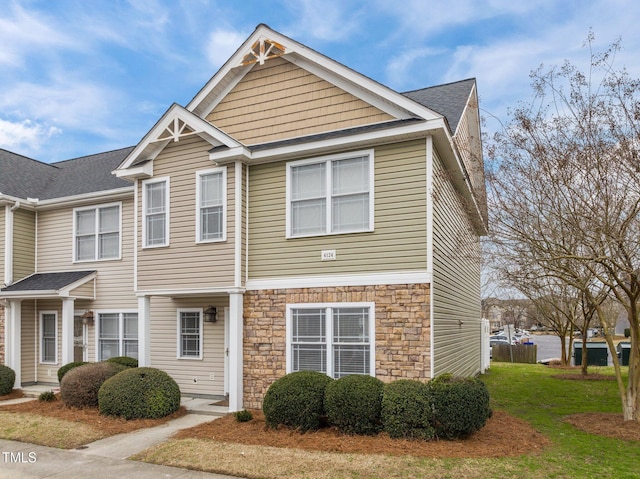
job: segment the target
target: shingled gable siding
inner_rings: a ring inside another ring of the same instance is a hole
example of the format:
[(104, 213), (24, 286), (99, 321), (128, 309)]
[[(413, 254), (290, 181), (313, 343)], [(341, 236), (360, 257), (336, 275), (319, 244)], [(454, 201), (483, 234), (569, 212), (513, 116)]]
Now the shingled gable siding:
[(433, 241), (434, 245), (433, 268), (433, 291), (434, 371), (435, 375), (447, 372), (462, 376), (472, 375), (480, 371), (481, 324), (480, 289), (480, 261), (479, 238), (473, 231), (460, 195), (454, 190), (447, 172), (438, 156), (434, 154), (433, 170), (434, 188)]
[[(369, 232), (286, 239), (286, 162), (250, 167), (249, 201), (250, 220), (249, 231), (249, 271), (250, 279), (290, 276), (323, 275), (335, 273), (362, 273), (410, 270), (426, 270), (426, 152), (424, 139), (375, 148), (374, 209), (374, 232)], [(321, 251), (327, 249), (336, 249), (337, 261), (320, 261)]]
[(375, 376), (385, 382), (405, 378), (427, 381), (430, 377), (430, 353), (429, 284), (413, 284), (408, 285), (390, 285), (288, 289), (249, 291), (245, 292), (244, 311), (244, 386), (245, 408), (260, 408), (265, 393), (271, 383), (286, 373), (286, 304), (361, 302), (375, 302)]
[(19, 209), (14, 212), (14, 243), (13, 273), (14, 281), (25, 277), (31, 274), (35, 271), (35, 212)]
[(339, 88), (282, 58), (277, 58), (255, 66), (216, 107), (206, 119), (214, 125), (245, 144), (254, 144), (390, 120), (392, 117)]
[(144, 218), (142, 210), (142, 188), (139, 193), (138, 252), (138, 290), (199, 288), (234, 285), (234, 218), (235, 198), (234, 191), (235, 171), (234, 164), (227, 166), (227, 241), (196, 244), (196, 171), (210, 169), (215, 166), (208, 158), (210, 144), (196, 137), (169, 144), (154, 161), (154, 177), (170, 177), (170, 243), (169, 247), (151, 248), (143, 248), (142, 225)]

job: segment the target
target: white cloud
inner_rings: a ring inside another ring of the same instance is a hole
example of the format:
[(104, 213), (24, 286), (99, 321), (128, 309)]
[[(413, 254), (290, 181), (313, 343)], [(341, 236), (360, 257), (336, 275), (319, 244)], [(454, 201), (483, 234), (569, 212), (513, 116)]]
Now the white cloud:
[(26, 120), (15, 122), (0, 119), (0, 147), (11, 150), (18, 149), (29, 152), (29, 154), (37, 153), (43, 143), (52, 137), (63, 132), (58, 128), (41, 123)]
[(10, 7), (0, 17), (0, 57), (0, 65), (18, 66), (23, 64), (25, 56), (32, 52), (39, 52), (54, 49), (63, 46), (67, 48), (78, 48), (77, 44), (71, 37), (55, 28), (54, 24), (50, 24), (44, 16), (26, 10), (13, 2)]
[(407, 83), (407, 81), (416, 70), (415, 64), (418, 62), (427, 63), (427, 58), (436, 56), (445, 52), (441, 49), (439, 50), (426, 47), (408, 50), (392, 58), (388, 63), (385, 70), (386, 80), (388, 83), (398, 89), (402, 90)]
[(288, 8), (294, 16), (294, 20), (287, 29), (289, 35), (299, 39), (312, 37), (324, 41), (338, 42), (343, 41), (359, 29), (359, 20), (361, 12), (353, 7), (353, 3), (336, 0), (319, 1), (315, 0), (290, 0), (285, 2)]
[(236, 30), (228, 29), (216, 29), (210, 33), (206, 47), (206, 54), (209, 61), (214, 67), (220, 67), (236, 50), (246, 39), (248, 35)]

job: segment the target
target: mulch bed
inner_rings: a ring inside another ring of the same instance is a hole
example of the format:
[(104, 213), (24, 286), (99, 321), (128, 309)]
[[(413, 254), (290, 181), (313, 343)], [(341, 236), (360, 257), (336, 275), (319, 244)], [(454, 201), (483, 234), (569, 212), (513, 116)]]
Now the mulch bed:
[(177, 439), (195, 438), (243, 444), (346, 453), (405, 455), (436, 458), (452, 457), (456, 458), (516, 456), (538, 452), (551, 443), (547, 438), (532, 428), (529, 424), (502, 411), (494, 411), (493, 416), (482, 429), (464, 440), (448, 441), (444, 440), (424, 441), (416, 441), (393, 439), (383, 433), (373, 436), (346, 435), (333, 428), (327, 428), (302, 434), (286, 428), (271, 429), (267, 428), (262, 411), (252, 410), (255, 419), (242, 423), (236, 421), (232, 414), (214, 421), (180, 431), (173, 437)]

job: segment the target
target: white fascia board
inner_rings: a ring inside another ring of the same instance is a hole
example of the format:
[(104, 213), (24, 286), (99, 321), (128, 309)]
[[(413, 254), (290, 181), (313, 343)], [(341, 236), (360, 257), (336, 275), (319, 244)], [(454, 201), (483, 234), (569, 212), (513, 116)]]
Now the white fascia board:
[(220, 164), (220, 165), (238, 160), (245, 162), (251, 159), (251, 152), (247, 149), (248, 148), (241, 146), (231, 148), (219, 151), (209, 152), (209, 159), (215, 163)]
[(45, 210), (62, 207), (74, 206), (96, 201), (109, 201), (133, 197), (134, 185), (116, 189), (101, 191), (87, 193), (79, 195), (37, 201), (36, 205), (38, 210)]
[(20, 206), (20, 209), (26, 209), (31, 211), (35, 210), (35, 208), (37, 201), (31, 198), (28, 199), (11, 196), (6, 194), (0, 193), (0, 206), (4, 205), (8, 205), (12, 206), (19, 202)]
[(178, 289), (150, 290), (139, 290), (134, 292), (137, 297), (153, 296), (176, 297), (196, 297), (212, 295), (225, 295), (235, 293), (243, 294), (247, 288), (239, 288), (231, 286), (227, 287), (198, 288)]
[(357, 274), (341, 274), (322, 276), (295, 276), (275, 278), (252, 279), (247, 281), (246, 286), (246, 290), (284, 289), (297, 288), (337, 287), (356, 286), (383, 285), (392, 284), (422, 284), (431, 283), (432, 279), (431, 273), (425, 270), (417, 270), (415, 271), (389, 272), (379, 273)]
[(112, 172), (116, 177), (121, 178), (132, 180), (137, 179), (144, 179), (149, 178), (153, 176), (153, 162), (149, 161), (141, 165), (134, 167), (127, 168), (126, 170), (116, 170)]
[(336, 149), (353, 148), (397, 141), (404, 141), (423, 137), (436, 131), (445, 128), (444, 120), (440, 118), (432, 121), (416, 123), (410, 125), (383, 130), (378, 130), (354, 135), (283, 146), (251, 152), (251, 163), (254, 164), (272, 161), (277, 161), (294, 157), (299, 157), (311, 154), (315, 154), (325, 151), (331, 151)]
[(12, 291), (0, 292), (0, 299), (60, 299), (60, 296), (56, 290), (39, 290), (37, 291)]

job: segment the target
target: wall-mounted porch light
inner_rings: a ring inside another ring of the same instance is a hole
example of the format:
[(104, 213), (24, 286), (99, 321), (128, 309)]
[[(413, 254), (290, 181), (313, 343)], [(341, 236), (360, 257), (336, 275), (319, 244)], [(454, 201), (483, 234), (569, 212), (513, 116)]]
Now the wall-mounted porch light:
[(82, 317), (83, 324), (88, 325), (93, 325), (94, 321), (94, 312), (90, 310), (86, 310), (84, 314), (80, 317)]
[(203, 311), (204, 319), (205, 322), (208, 322), (215, 323), (217, 319), (216, 317), (217, 315), (217, 311), (216, 307), (210, 306), (208, 308)]

